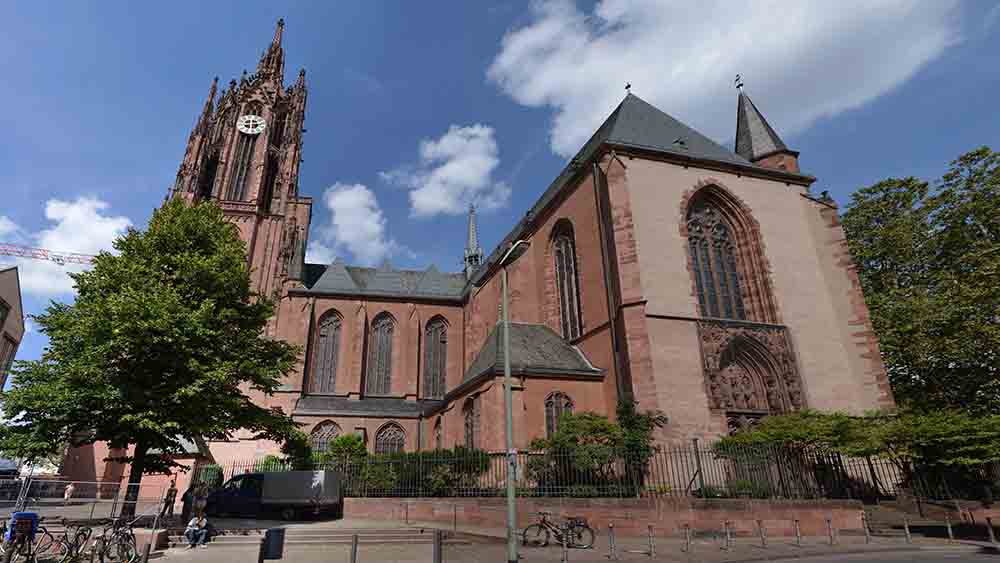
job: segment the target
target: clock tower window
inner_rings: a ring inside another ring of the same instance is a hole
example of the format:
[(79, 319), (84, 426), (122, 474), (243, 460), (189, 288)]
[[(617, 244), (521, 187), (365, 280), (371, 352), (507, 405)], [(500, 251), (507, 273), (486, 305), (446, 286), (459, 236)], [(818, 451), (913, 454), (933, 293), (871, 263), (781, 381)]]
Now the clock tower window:
[(240, 133), (239, 135), (234, 168), (231, 176), (231, 180), (227, 194), (226, 199), (231, 200), (243, 200), (246, 195), (246, 182), (249, 171), (256, 142), (257, 135), (253, 134)]

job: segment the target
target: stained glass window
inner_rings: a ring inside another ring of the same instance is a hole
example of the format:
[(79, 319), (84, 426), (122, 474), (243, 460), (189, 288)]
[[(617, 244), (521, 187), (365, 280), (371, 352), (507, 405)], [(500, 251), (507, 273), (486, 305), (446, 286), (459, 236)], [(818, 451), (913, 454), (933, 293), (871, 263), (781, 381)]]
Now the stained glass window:
[(424, 398), (441, 399), (445, 396), (447, 352), (447, 325), (443, 318), (437, 318), (430, 321), (426, 326), (424, 338), (424, 350), (425, 354), (424, 369)]
[(566, 394), (557, 391), (551, 394), (546, 398), (545, 407), (546, 435), (550, 438), (557, 431), (559, 419), (563, 414), (572, 413), (573, 408), (573, 404), (571, 400)]
[(369, 350), (365, 393), (371, 395), (389, 395), (391, 386), (392, 350), (394, 327), (394, 320), (387, 314), (383, 314), (376, 317), (372, 323), (369, 341)]
[(563, 337), (569, 340), (579, 337), (581, 333), (581, 316), (579, 298), (579, 289), (574, 235), (571, 228), (567, 223), (553, 239), (553, 252), (555, 264), (556, 283), (558, 288), (561, 326)]
[(315, 346), (316, 350), (314, 360), (311, 393), (333, 393), (335, 389), (336, 374), (339, 355), (339, 345), (342, 320), (339, 314), (335, 312), (330, 312), (323, 316), (319, 323)]
[(324, 421), (317, 425), (313, 430), (310, 436), (310, 444), (313, 452), (319, 453), (327, 451), (333, 440), (341, 434), (341, 428), (337, 424), (331, 421)]
[(375, 440), (375, 454), (381, 454), (395, 453), (403, 451), (405, 443), (405, 431), (397, 424), (392, 422), (385, 425), (377, 432)]
[(741, 280), (738, 268), (737, 254), (738, 250), (732, 228), (727, 224), (718, 210), (708, 202), (700, 202), (689, 210), (687, 219), (688, 235), (688, 243), (699, 306), (702, 316), (742, 320), (746, 319), (743, 301)]

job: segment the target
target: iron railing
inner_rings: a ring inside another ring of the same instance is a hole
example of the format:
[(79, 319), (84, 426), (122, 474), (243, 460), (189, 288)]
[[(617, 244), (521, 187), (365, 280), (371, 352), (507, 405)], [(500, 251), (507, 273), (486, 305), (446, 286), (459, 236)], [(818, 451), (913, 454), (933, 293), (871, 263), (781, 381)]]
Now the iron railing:
[[(906, 494), (928, 499), (983, 499), (1000, 483), (1000, 464), (969, 468), (957, 468), (872, 457), (859, 458), (780, 447), (753, 447), (668, 447), (646, 456), (620, 452), (585, 449), (574, 452), (518, 452), (514, 481), (519, 496), (540, 497), (597, 497), (630, 498), (667, 497), (794, 499), (857, 499), (871, 501)], [(345, 497), (484, 497), (505, 495), (509, 464), (505, 453), (432, 451), (317, 462), (298, 469), (330, 469), (341, 473)], [(241, 460), (222, 466), (201, 466), (194, 479), (217, 486), (236, 475), (251, 472), (292, 470), (289, 463), (270, 458), (261, 460)]]

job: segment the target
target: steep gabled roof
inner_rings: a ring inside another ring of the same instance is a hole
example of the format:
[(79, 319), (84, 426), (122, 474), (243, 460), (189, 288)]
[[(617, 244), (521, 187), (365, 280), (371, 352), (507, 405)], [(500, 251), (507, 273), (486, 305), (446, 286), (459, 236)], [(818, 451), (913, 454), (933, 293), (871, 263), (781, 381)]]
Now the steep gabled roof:
[[(579, 349), (571, 345), (547, 326), (538, 324), (510, 323), (510, 359), (512, 372), (538, 374), (599, 376), (604, 372), (590, 364)], [(501, 324), (497, 323), (476, 358), (465, 373), (463, 381), (468, 381), (486, 373), (503, 373), (503, 349)]]
[(376, 268), (349, 266), (338, 260), (327, 266), (306, 264), (306, 289), (295, 292), (319, 294), (357, 295), (397, 298), (420, 298), (454, 300), (461, 301), (466, 281), (465, 275), (461, 273), (442, 273), (433, 265), (425, 270), (407, 270), (395, 269), (386, 264)]

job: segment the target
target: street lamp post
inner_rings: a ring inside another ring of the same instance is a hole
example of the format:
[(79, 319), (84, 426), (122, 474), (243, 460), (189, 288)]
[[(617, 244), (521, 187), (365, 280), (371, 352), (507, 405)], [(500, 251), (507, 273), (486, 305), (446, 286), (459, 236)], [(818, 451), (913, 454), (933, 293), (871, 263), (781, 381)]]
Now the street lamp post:
[(512, 263), (528, 249), (530, 242), (526, 240), (518, 240), (513, 243), (499, 262), (501, 269), (503, 359), (504, 373), (504, 391), (506, 439), (506, 446), (508, 461), (508, 469), (506, 482), (507, 512), (508, 563), (517, 563), (519, 559), (517, 549), (516, 492), (515, 485), (517, 462), (513, 442), (513, 411), (512, 384), (509, 343), (510, 343), (509, 330), (508, 281), (507, 266)]

